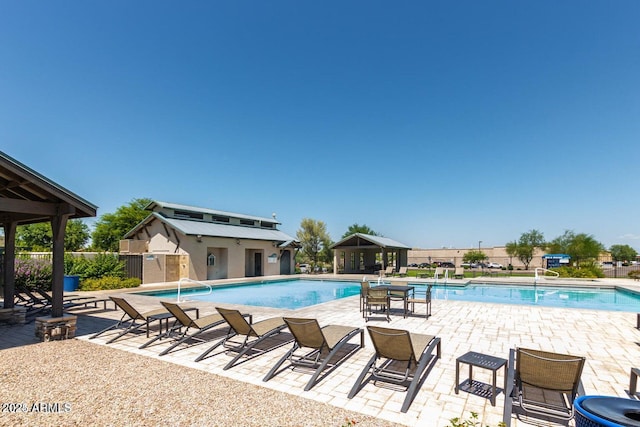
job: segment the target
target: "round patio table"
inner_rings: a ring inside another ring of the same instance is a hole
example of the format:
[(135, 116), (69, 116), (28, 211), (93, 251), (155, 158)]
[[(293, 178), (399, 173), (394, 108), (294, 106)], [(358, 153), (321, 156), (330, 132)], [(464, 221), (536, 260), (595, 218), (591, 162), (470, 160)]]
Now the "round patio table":
[(574, 401), (576, 427), (640, 427), (640, 401), (632, 399), (606, 396), (581, 396)]

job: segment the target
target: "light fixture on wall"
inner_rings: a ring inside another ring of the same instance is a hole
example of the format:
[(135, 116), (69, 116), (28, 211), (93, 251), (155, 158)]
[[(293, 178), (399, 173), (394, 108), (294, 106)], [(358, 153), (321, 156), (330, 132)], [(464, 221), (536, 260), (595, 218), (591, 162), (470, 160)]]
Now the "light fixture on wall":
[(196, 237), (196, 239), (198, 242), (202, 242), (202, 235), (198, 234)]
[(241, 242), (240, 239), (236, 239), (236, 244), (239, 245), (240, 245)]

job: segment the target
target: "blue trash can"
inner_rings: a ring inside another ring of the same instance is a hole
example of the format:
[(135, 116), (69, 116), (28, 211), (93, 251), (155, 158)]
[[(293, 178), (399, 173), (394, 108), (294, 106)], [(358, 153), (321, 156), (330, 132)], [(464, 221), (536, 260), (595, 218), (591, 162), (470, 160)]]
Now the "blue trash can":
[(75, 275), (65, 275), (63, 279), (63, 290), (66, 292), (72, 292), (78, 290), (79, 286), (79, 276)]
[(576, 427), (640, 427), (640, 401), (632, 399), (606, 396), (581, 396), (574, 401)]

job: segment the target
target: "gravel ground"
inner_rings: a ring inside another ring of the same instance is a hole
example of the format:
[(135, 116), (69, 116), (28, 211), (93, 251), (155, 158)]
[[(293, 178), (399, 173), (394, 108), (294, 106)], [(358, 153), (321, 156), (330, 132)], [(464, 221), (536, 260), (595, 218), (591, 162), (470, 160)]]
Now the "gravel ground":
[[(0, 414), (0, 426), (160, 426), (226, 426), (230, 425), (253, 426), (349, 426), (347, 420), (355, 420), (358, 426), (400, 426), (339, 408), (200, 371), (74, 339), (23, 346), (0, 351), (0, 402), (2, 406)], [(28, 411), (16, 413), (17, 409)]]

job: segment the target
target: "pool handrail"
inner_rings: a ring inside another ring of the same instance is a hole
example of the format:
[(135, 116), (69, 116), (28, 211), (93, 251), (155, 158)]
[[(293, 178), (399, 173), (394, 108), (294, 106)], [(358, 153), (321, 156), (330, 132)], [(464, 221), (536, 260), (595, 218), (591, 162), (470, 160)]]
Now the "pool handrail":
[(188, 278), (180, 278), (178, 282), (177, 295), (177, 303), (183, 302), (185, 302), (180, 300), (181, 290), (181, 286), (183, 281), (194, 283), (204, 286), (208, 287), (209, 288), (209, 292), (205, 295), (211, 294), (213, 290), (211, 285), (204, 283)]
[[(534, 271), (534, 285), (536, 285), (540, 277), (539, 272), (540, 270), (544, 273), (551, 273), (555, 275), (555, 277), (550, 277), (553, 278), (557, 278), (561, 275), (558, 272), (544, 268), (540, 267), (536, 267)], [(546, 278), (544, 274), (543, 273), (542, 278)]]

